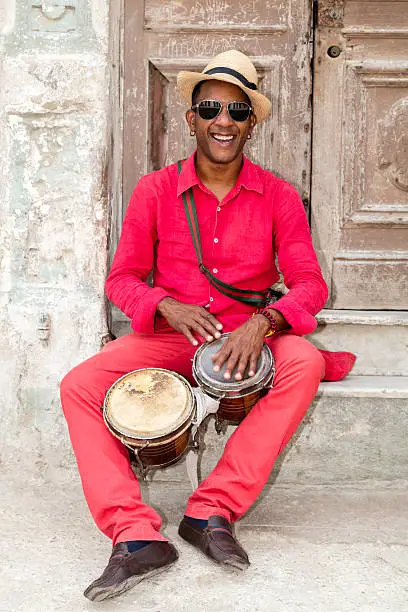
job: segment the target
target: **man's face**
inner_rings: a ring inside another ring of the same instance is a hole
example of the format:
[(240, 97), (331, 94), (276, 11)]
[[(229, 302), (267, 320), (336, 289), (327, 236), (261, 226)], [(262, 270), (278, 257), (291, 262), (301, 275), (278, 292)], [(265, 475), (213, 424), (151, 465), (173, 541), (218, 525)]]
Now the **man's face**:
[(256, 117), (252, 114), (245, 122), (236, 122), (232, 120), (225, 105), (230, 102), (247, 102), (246, 94), (237, 86), (232, 84), (213, 80), (202, 82), (199, 93), (195, 101), (196, 104), (204, 100), (218, 100), (224, 105), (221, 112), (214, 120), (205, 120), (200, 117), (198, 112), (187, 110), (186, 117), (190, 129), (196, 132), (197, 147), (198, 151), (213, 163), (229, 164), (240, 155), (249, 135), (256, 123)]

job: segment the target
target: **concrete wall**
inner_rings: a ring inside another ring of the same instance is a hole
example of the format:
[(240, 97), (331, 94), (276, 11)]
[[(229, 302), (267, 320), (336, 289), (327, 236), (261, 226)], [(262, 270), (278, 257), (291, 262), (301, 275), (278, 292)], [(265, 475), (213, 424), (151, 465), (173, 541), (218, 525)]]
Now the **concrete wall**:
[(111, 126), (108, 122), (111, 48), (108, 0), (0, 0), (0, 278), (0, 420), (0, 450), (3, 464), (21, 462), (22, 468), (34, 465), (37, 473), (46, 473), (51, 468), (74, 465), (59, 402), (58, 387), (60, 379), (72, 366), (98, 350), (107, 331), (103, 282), (106, 274), (109, 219), (109, 199), (107, 181)]

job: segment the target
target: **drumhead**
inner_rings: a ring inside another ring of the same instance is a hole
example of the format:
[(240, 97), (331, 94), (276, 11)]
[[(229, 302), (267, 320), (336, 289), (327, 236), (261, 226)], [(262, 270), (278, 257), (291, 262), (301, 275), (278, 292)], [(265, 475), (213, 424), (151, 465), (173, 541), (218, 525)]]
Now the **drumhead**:
[(176, 373), (164, 369), (146, 368), (128, 373), (113, 384), (107, 393), (104, 405), (104, 416), (106, 421), (120, 434), (137, 439), (152, 439), (172, 433), (191, 417), (194, 407), (194, 397), (189, 383), (181, 376)]
[(226, 369), (225, 363), (219, 372), (214, 372), (212, 357), (222, 346), (228, 337), (228, 333), (222, 334), (219, 339), (203, 344), (196, 352), (193, 363), (193, 375), (198, 384), (210, 387), (218, 395), (228, 391), (239, 392), (254, 387), (262, 387), (263, 381), (268, 380), (274, 367), (274, 362), (272, 354), (268, 346), (264, 344), (262, 351), (257, 364), (257, 370), (254, 376), (248, 378), (248, 368), (247, 368), (241, 381), (234, 381), (234, 377), (236, 369), (232, 372), (231, 378), (228, 382), (223, 376)]

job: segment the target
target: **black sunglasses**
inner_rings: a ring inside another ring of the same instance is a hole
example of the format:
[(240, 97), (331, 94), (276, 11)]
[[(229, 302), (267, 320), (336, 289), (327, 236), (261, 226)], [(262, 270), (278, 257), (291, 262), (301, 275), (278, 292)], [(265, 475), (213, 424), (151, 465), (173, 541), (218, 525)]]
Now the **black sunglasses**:
[[(204, 100), (191, 106), (191, 110), (195, 112), (197, 111), (201, 119), (208, 120), (213, 120), (220, 114), (224, 105), (219, 100)], [(236, 122), (243, 122), (247, 120), (253, 111), (252, 107), (245, 102), (238, 102), (234, 101), (226, 104), (227, 110), (231, 119)]]

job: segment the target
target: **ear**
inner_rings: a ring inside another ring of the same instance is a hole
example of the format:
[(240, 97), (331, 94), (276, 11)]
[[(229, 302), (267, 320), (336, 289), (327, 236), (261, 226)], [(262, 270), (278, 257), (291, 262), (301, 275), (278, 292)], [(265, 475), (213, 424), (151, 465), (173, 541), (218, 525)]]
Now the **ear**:
[(188, 124), (190, 131), (194, 131), (196, 130), (195, 121), (195, 112), (190, 109), (188, 109), (185, 116), (187, 124)]
[(251, 114), (249, 120), (249, 125), (247, 133), (247, 137), (250, 138), (251, 138), (252, 132), (257, 122), (256, 117), (254, 114)]

